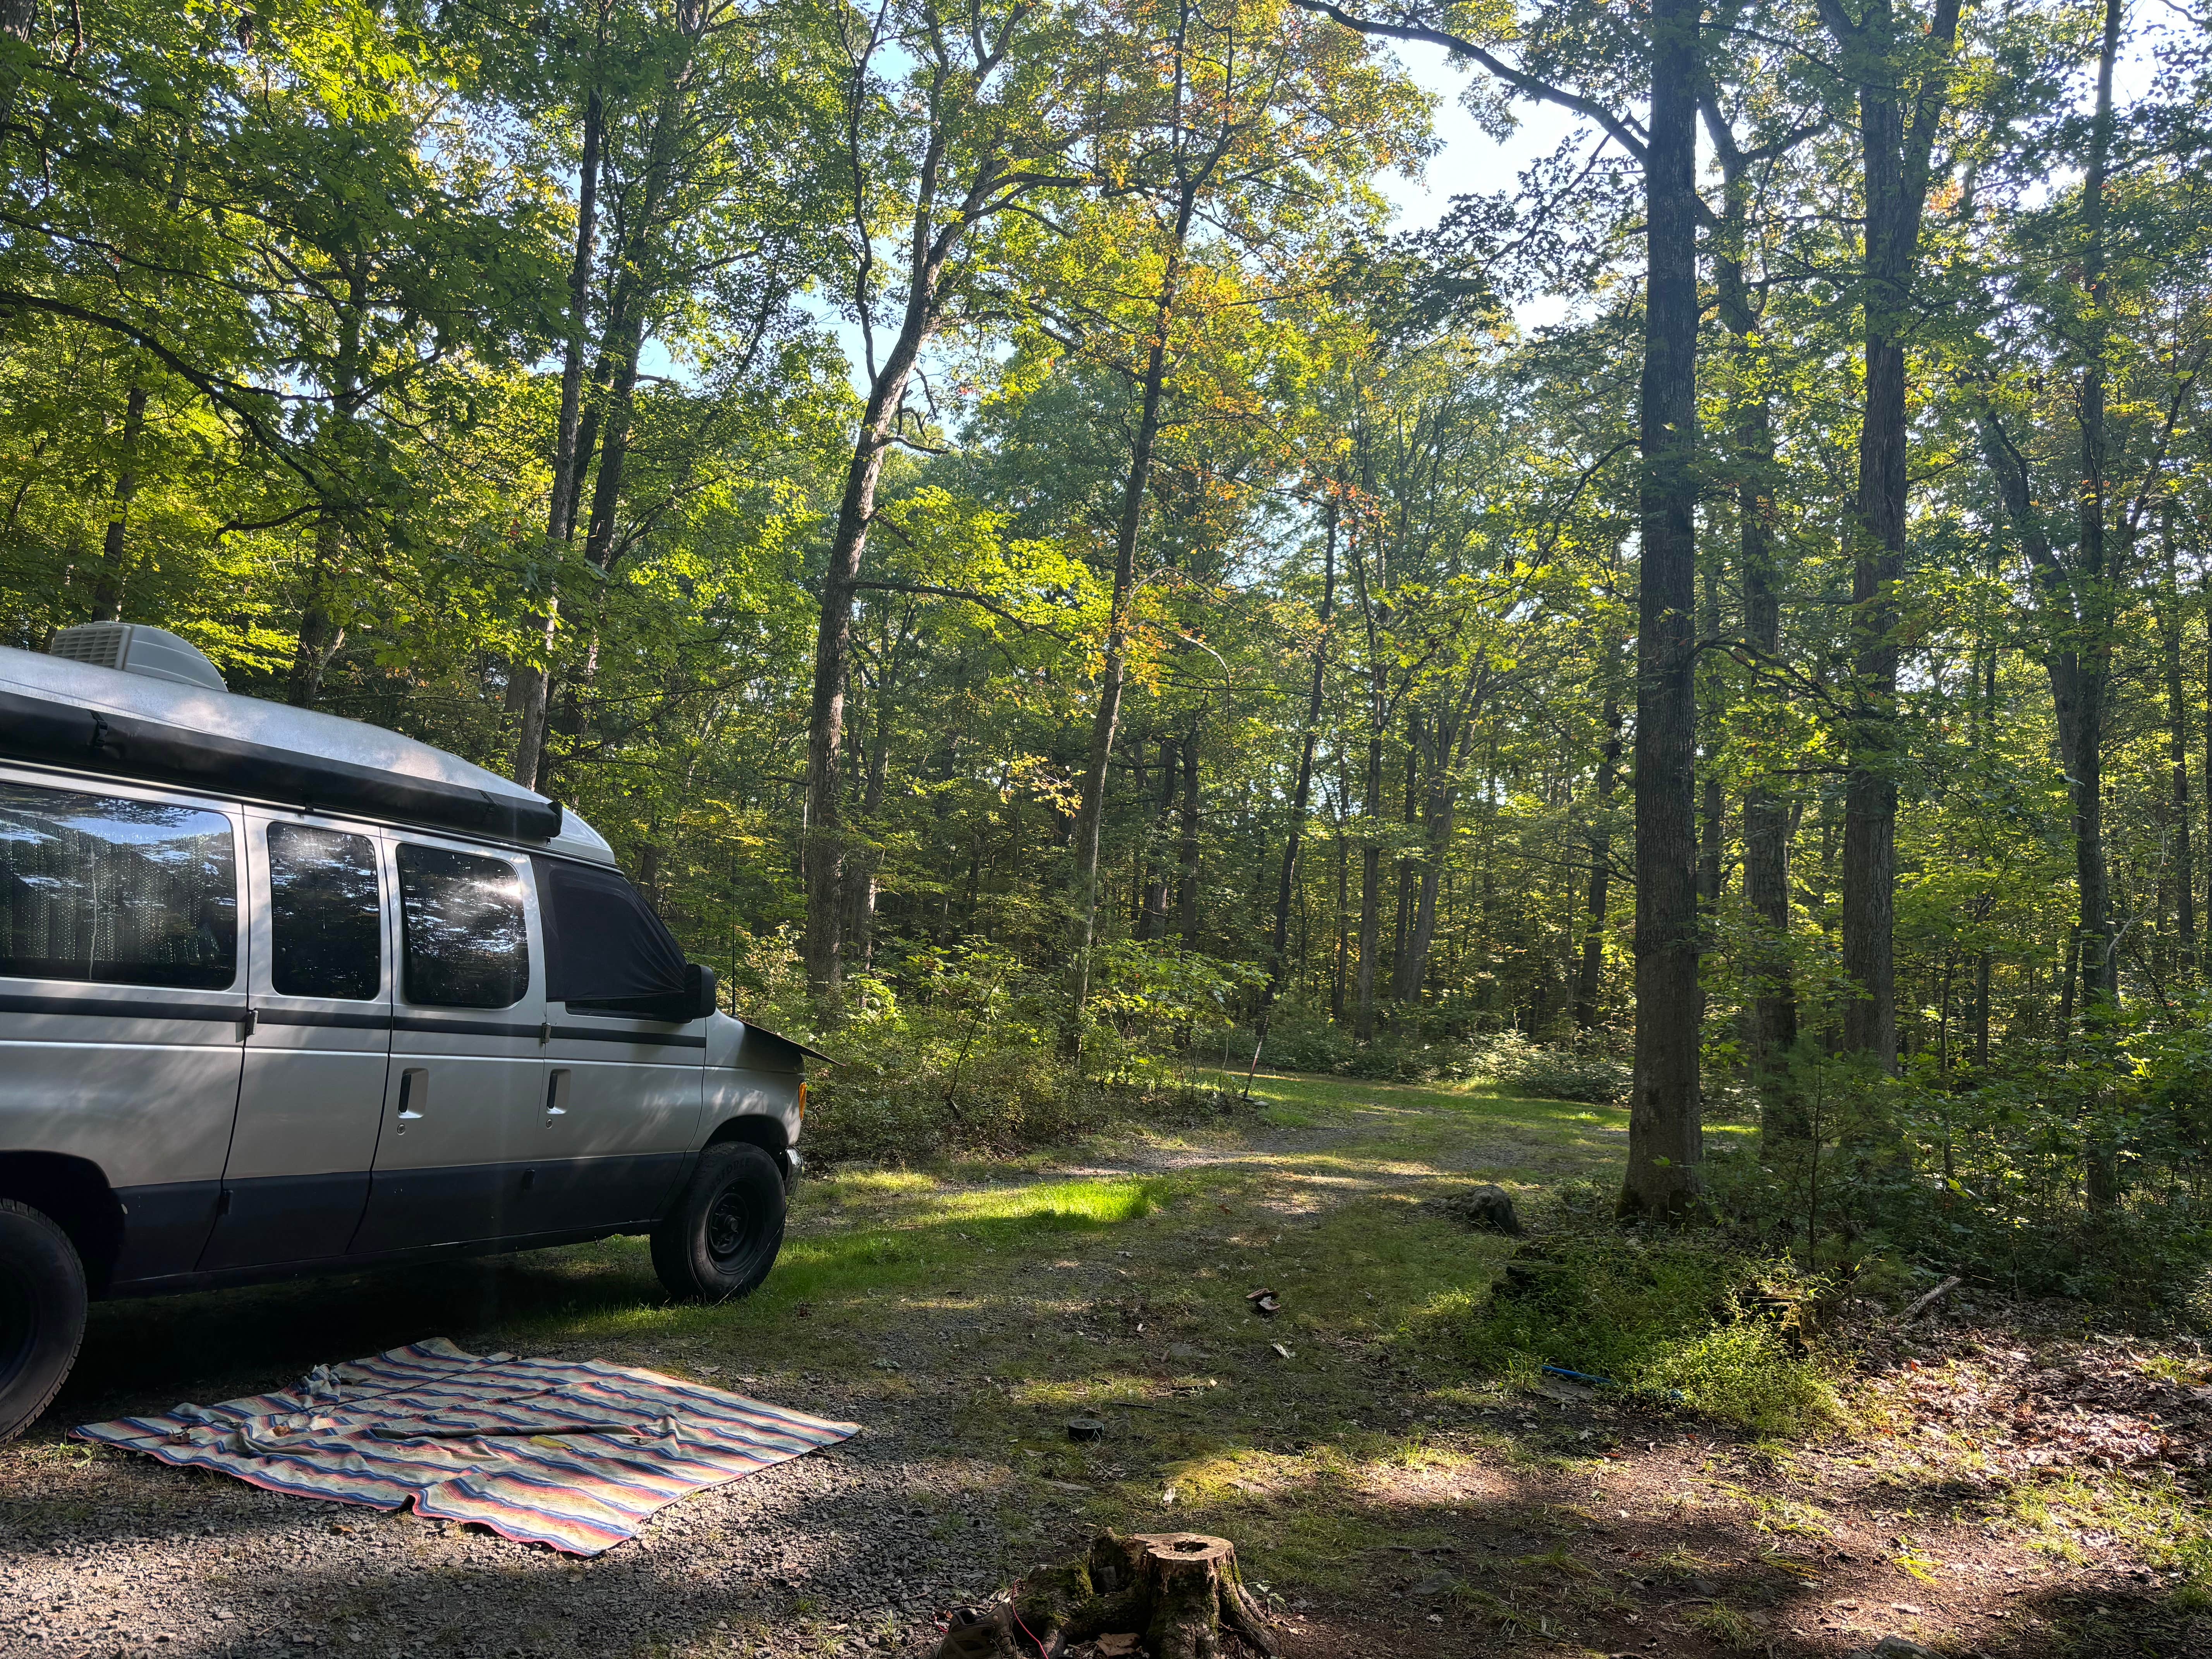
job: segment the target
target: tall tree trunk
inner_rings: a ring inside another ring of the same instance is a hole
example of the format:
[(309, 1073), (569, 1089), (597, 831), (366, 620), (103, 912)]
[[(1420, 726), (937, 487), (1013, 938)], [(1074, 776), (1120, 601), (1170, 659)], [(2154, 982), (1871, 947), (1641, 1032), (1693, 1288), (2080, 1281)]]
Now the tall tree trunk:
[(1314, 757), (1323, 707), (1328, 634), (1334, 611), (1338, 504), (1334, 490), (1324, 510), (1324, 581), (1308, 702), (1303, 724), (1298, 763), (1283, 859), (1279, 877), (1268, 978), (1263, 997), (1261, 1018), (1263, 1031), (1268, 1010), (1279, 993), (1285, 972), (1290, 914), (1302, 839), (1309, 804)]
[(1645, 168), (1647, 260), (1644, 349), (1639, 399), (1641, 562), (1634, 786), (1636, 807), (1636, 1048), (1628, 1167), (1619, 1205), (1623, 1216), (1677, 1219), (1695, 1208), (1702, 1190), (1698, 956), (1694, 830), (1694, 660), (1697, 331), (1695, 136), (1699, 0), (1654, 0), (1650, 15), (1651, 76)]
[[(1105, 653), (1074, 834), (1075, 920), (1070, 994), (1063, 1042), (1072, 1054), (1079, 1045), (1095, 933), (1098, 858), (1108, 769), (1123, 696), (1130, 632), (1129, 608), (1135, 585), (1135, 556), (1159, 428), (1166, 357), (1166, 337), (1180, 272), (1179, 257), (1171, 259), (1157, 299), (1152, 334), (1139, 390), (1139, 418), (1122, 492)], [(1188, 233), (1188, 205), (1179, 228)], [(1186, 756), (1186, 766), (1195, 769), (1195, 754)]]
[(1596, 810), (1589, 839), (1590, 864), (1575, 1003), (1575, 1020), (1578, 1030), (1587, 1033), (1597, 1028), (1601, 1015), (1600, 1000), (1610, 884), (1612, 852), (1611, 815), (1620, 762), (1623, 752), (1621, 707), (1609, 672), (1601, 719), (1607, 734), (1600, 750), (1595, 781)]
[[(2083, 283), (2088, 301), (2089, 331), (2078, 404), (2081, 436), (2079, 563), (2083, 592), (2078, 770), (2075, 781), (2076, 864), (2082, 944), (2083, 1012), (2094, 1016), (2110, 1011), (2119, 1000), (2118, 939), (2111, 927), (2108, 870), (2102, 836), (2102, 736), (2118, 611), (2119, 574), (2107, 544), (2106, 354), (2108, 341), (2105, 196), (2113, 129), (2114, 81), (2124, 0), (2106, 0), (2095, 107), (2083, 185)], [(2102, 1117), (2092, 1128), (2087, 1152), (2087, 1194), (2094, 1211), (2108, 1214), (2120, 1200), (2120, 1147)]]
[(1199, 949), (1201, 805), (1200, 728), (1195, 720), (1184, 740), (1182, 808), (1180, 820), (1177, 898), (1178, 927), (1185, 949)]
[(1167, 930), (1171, 881), (1165, 844), (1176, 795), (1180, 761), (1179, 750), (1176, 739), (1164, 736), (1161, 740), (1161, 784), (1152, 841), (1151, 866), (1142, 911), (1136, 925), (1135, 937), (1142, 941), (1164, 937)]
[(143, 428), (149, 392), (136, 376), (126, 394), (117, 476), (104, 539), (101, 567), (94, 588), (93, 619), (106, 621), (119, 620), (128, 574), (127, 528), (129, 507), (138, 487), (137, 450)]
[[(1947, 97), (1960, 0), (1938, 0), (1928, 36), (1899, 23), (1893, 0), (1869, 0), (1854, 24), (1838, 0), (1819, 0), (1821, 15), (1838, 43), (1844, 72), (1858, 88), (1865, 216), (1862, 307), (1865, 388), (1859, 447), (1858, 489), (1852, 515), (1854, 691), (1849, 726), (1842, 901), (1843, 1047), (1891, 1067), (1896, 1058), (1893, 931), (1897, 775), (1905, 742), (1897, 714), (1897, 584), (1904, 571), (1908, 483), (1905, 346), (1933, 144)], [(1909, 92), (1910, 67), (1932, 46), (1934, 52)]]
[(1432, 729), (1429, 748), (1429, 779), (1423, 807), (1424, 850), (1407, 972), (1407, 1000), (1417, 1000), (1420, 995), (1437, 931), (1438, 896), (1442, 876), (1450, 854), (1455, 821), (1455, 761), (1466, 746), (1464, 720), (1456, 730)]
[[(604, 104), (600, 89), (594, 85), (587, 97), (580, 168), (577, 233), (569, 275), (568, 315), (546, 540), (548, 571), (556, 570), (562, 550), (572, 532), (584, 458), (578, 443), (589, 291), (597, 226), (597, 193), (603, 143)], [(517, 670), (521, 681), (514, 777), (526, 788), (536, 788), (544, 752), (553, 652), (558, 627), (559, 592), (556, 576), (548, 574), (540, 629), (539, 662)]]
[(2106, 0), (2094, 119), (2082, 190), (2083, 278), (2091, 318), (2078, 401), (2081, 448), (2077, 566), (2081, 592), (2076, 747), (2073, 765), (2083, 1008), (2086, 1012), (2118, 998), (2118, 940), (2111, 935), (2108, 876), (2102, 836), (2102, 738), (2112, 651), (2115, 580), (2107, 542), (2106, 327), (2103, 311), (2107, 302), (2105, 195), (2113, 125), (2113, 84), (2124, 0)]
[(2164, 616), (2160, 617), (2168, 717), (2172, 837), (2172, 861), (2176, 894), (2179, 972), (2193, 976), (2197, 962), (2197, 932), (2191, 779), (2190, 711), (2183, 665), (2182, 643), (2185, 629), (2180, 587), (2170, 522), (2160, 522), (2165, 564)]
[[(312, 708), (318, 700), (327, 665), (343, 644), (345, 631), (332, 615), (331, 585), (344, 550), (344, 531), (326, 499), (315, 531), (314, 548), (302, 592), (295, 654), (287, 684), (287, 701), (294, 707)], [(359, 266), (340, 259), (337, 312), (340, 338), (332, 371), (332, 428), (341, 434), (351, 426), (362, 404), (362, 325), (368, 301), (366, 278)], [(331, 463), (334, 473), (346, 463), (335, 456)]]
[(876, 512), (877, 493), (906, 388), (925, 341), (935, 326), (941, 304), (940, 292), (945, 254), (918, 260), (900, 330), (871, 386), (848, 464), (823, 577), (810, 705), (804, 865), (807, 895), (805, 965), (810, 989), (818, 995), (834, 988), (841, 975), (840, 896), (842, 884), (843, 849), (839, 769), (843, 724), (843, 690), (859, 572)]
[[(1717, 908), (1723, 890), (1724, 860), (1724, 799), (1721, 780), (1715, 767), (1709, 763), (1701, 783), (1698, 842), (1698, 895), (1707, 917), (1704, 926), (1708, 936), (1716, 930)], [(1720, 628), (1717, 572), (1710, 568), (1704, 574), (1703, 617), (1707, 637), (1718, 637)], [(1720, 734), (1716, 727), (1708, 745), (1708, 758), (1717, 753)]]
[(1334, 915), (1335, 924), (1335, 945), (1330, 995), (1330, 1015), (1333, 1024), (1340, 1027), (1344, 1020), (1347, 992), (1349, 854), (1345, 820), (1348, 783), (1340, 755), (1338, 775), (1337, 817), (1334, 838), (1336, 856)]
[(1366, 772), (1366, 793), (1363, 802), (1362, 872), (1354, 1040), (1364, 1045), (1374, 1039), (1377, 957), (1379, 951), (1382, 850), (1376, 832), (1382, 786), (1382, 738), (1379, 725), (1370, 732)]
[[(956, 138), (956, 114), (945, 102), (966, 79), (939, 62), (922, 77), (927, 125), (921, 160), (907, 185), (913, 202), (904, 293), (897, 331), (879, 365), (873, 362), (872, 325), (868, 334), (872, 375), (848, 466), (823, 574), (809, 709), (803, 861), (806, 893), (805, 967), (810, 991), (818, 996), (833, 990), (841, 973), (843, 853), (839, 765), (843, 722), (843, 689), (859, 574), (874, 518), (883, 468), (921, 349), (942, 319), (946, 271), (953, 254), (975, 227), (1012, 198), (999, 193), (1006, 160), (996, 132), (968, 145)], [(857, 203), (867, 174), (860, 139), (872, 42), (854, 61), (846, 90), (847, 139)], [(860, 248), (852, 296), (866, 323), (873, 304), (874, 226), (863, 222), (853, 227)], [(945, 194), (946, 173), (957, 161), (967, 168), (960, 191)], [(1096, 885), (1095, 835), (1088, 878)]]
[[(1397, 887), (1391, 958), (1390, 1000), (1394, 1005), (1404, 1005), (1416, 996), (1412, 960), (1413, 909), (1419, 878), (1419, 860), (1408, 854), (1397, 860)], [(1406, 766), (1403, 783), (1401, 816), (1409, 831), (1420, 823), (1419, 763), (1426, 738), (1421, 709), (1417, 705), (1408, 711)]]
[[(1715, 106), (1707, 105), (1708, 123), (1722, 151), (1725, 199), (1723, 228), (1714, 243), (1718, 312), (1729, 336), (1732, 374), (1730, 416), (1738, 544), (1747, 641), (1768, 661), (1778, 660), (1781, 651), (1780, 574), (1772, 543), (1774, 446), (1765, 368), (1744, 258), (1750, 192), (1747, 163)], [(1763, 1131), (1796, 1137), (1806, 1132), (1802, 1109), (1790, 1083), (1787, 1060), (1797, 1038), (1797, 1008), (1789, 941), (1790, 812), (1771, 785), (1761, 777), (1746, 788), (1743, 802), (1744, 896), (1752, 931), (1746, 967), (1752, 990), (1748, 1034), (1751, 1068), (1761, 1097)]]

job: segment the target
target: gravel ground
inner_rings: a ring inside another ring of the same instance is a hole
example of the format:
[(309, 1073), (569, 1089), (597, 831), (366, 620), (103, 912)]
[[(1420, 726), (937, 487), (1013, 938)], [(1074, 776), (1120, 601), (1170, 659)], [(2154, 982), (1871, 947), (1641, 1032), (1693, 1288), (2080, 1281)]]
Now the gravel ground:
[[(2112, 1340), (1972, 1327), (1863, 1342), (1880, 1436), (1858, 1432), (1798, 1452), (1625, 1409), (1565, 1385), (1510, 1400), (1425, 1395), (1382, 1344), (1328, 1323), (1285, 1329), (1345, 1262), (1309, 1242), (1344, 1203), (1387, 1231), (1474, 1178), (1547, 1181), (1618, 1156), (1618, 1131), (1602, 1126), (1481, 1124), (1377, 1090), (1365, 1120), (1097, 1146), (1057, 1167), (1005, 1173), (1003, 1183), (1221, 1168), (1156, 1218), (1130, 1228), (980, 1239), (946, 1275), (880, 1294), (864, 1273), (830, 1300), (746, 1322), (663, 1306), (635, 1246), (605, 1247), (97, 1308), (78, 1373), (48, 1419), (0, 1455), (0, 1659), (344, 1654), (398, 1659), (928, 1654), (948, 1609), (984, 1601), (1035, 1562), (1073, 1553), (1105, 1505), (1131, 1530), (1195, 1524), (1257, 1544), (1293, 1510), (1340, 1528), (1347, 1594), (1279, 1585), (1287, 1659), (1466, 1659), (1511, 1653), (1710, 1659), (1736, 1650), (1838, 1659), (1896, 1631), (1990, 1658), (2122, 1653), (2212, 1659), (2212, 1617), (2179, 1613), (2163, 1599), (2177, 1572), (2108, 1522), (2069, 1522), (2059, 1560), (1994, 1516), (1990, 1476), (2008, 1456), (2095, 1476), (2124, 1457), (2197, 1463), (2211, 1379), (2201, 1348), (2165, 1356), (2166, 1377)], [(588, 1563), (458, 1526), (260, 1492), (235, 1481), (65, 1441), (66, 1426), (289, 1384), (310, 1367), (436, 1334), (463, 1345), (659, 1368), (864, 1426), (854, 1439), (667, 1507), (632, 1540)], [(1152, 1379), (1147, 1427), (1078, 1455), (1059, 1437), (1069, 1387)], [(794, 1237), (892, 1248), (896, 1200), (822, 1188), (799, 1207)], [(1204, 1512), (1162, 1492), (1234, 1452)], [(1243, 1293), (1262, 1281), (1285, 1286), (1294, 1309), (1272, 1326), (1251, 1320)], [(1303, 1448), (1374, 1447), (1320, 1484)], [(980, 1188), (938, 1188), (946, 1214)]]
[(1007, 1471), (927, 1455), (949, 1400), (917, 1397), (887, 1419), (883, 1401), (854, 1401), (831, 1387), (803, 1401), (809, 1409), (872, 1419), (861, 1437), (672, 1506), (636, 1540), (587, 1563), (458, 1526), (264, 1493), (226, 1479), (46, 1442), (16, 1455), (0, 1505), (7, 1540), (0, 1548), (0, 1651), (90, 1659), (125, 1655), (298, 1654), (317, 1648), (365, 1655), (591, 1655), (704, 1646), (741, 1652), (763, 1640), (821, 1652), (897, 1650), (932, 1634), (936, 1610), (988, 1595), (1000, 1580), (996, 1489)]

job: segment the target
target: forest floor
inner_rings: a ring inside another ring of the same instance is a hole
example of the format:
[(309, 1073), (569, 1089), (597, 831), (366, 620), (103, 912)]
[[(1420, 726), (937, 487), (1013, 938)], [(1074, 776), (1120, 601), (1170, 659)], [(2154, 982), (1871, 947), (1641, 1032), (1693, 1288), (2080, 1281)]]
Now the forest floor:
[[(1626, 1137), (1620, 1112), (1454, 1090), (1262, 1076), (1255, 1108), (1180, 1129), (1129, 1127), (1056, 1154), (921, 1172), (854, 1170), (801, 1185), (784, 1258), (761, 1294), (718, 1309), (667, 1304), (635, 1239), (485, 1262), (97, 1308), (81, 1365), (54, 1413), (0, 1457), (0, 1652), (76, 1659), (127, 1655), (926, 1655), (948, 1609), (980, 1601), (1099, 1529), (1212, 1531), (1232, 1538), (1296, 1659), (1415, 1655), (1846, 1656), (1894, 1632), (1949, 1654), (2212, 1656), (2212, 1511), (2185, 1466), (2212, 1437), (2212, 1376), (2200, 1344), (2142, 1341), (2072, 1307), (1948, 1306), (1908, 1336), (1870, 1322), (1838, 1365), (1844, 1425), (1777, 1443), (1570, 1384), (1515, 1393), (1442, 1361), (1423, 1332), (1437, 1306), (1493, 1278), (1512, 1243), (1467, 1231), (1433, 1201), (1495, 1181), (1530, 1202), (1568, 1178), (1617, 1176)], [(467, 1346), (646, 1365), (866, 1425), (854, 1440), (668, 1508), (635, 1540), (586, 1564), (460, 1527), (287, 1498), (64, 1440), (67, 1425), (278, 1387), (311, 1367), (441, 1334)], [(1103, 1438), (1072, 1443), (1070, 1418), (1102, 1416)], [(1245, 1298), (1265, 1285), (1284, 1305), (1265, 1322)]]

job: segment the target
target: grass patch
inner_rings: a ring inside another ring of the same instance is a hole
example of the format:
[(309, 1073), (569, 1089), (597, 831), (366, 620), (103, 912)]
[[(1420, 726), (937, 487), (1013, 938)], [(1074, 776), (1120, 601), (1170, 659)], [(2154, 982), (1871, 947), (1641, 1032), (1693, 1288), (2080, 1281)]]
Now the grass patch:
[(2086, 1559), (2080, 1540), (2083, 1533), (2106, 1533), (2122, 1540), (2153, 1569), (2179, 1576), (2170, 1592), (2177, 1611), (2212, 1612), (2212, 1515), (2164, 1474), (2138, 1482), (2099, 1481), (2070, 1473), (2049, 1480), (2013, 1488), (2008, 1506), (2029, 1533), (2034, 1547), (2069, 1562)]
[(1734, 1651), (1750, 1651), (1764, 1644), (1759, 1628), (1744, 1614), (1722, 1602), (1691, 1609), (1685, 1616), (1685, 1623), (1723, 1648)]
[(1489, 1293), (1462, 1289), (1437, 1298), (1424, 1310), (1422, 1338), (1462, 1357), (1480, 1370), (1533, 1387), (1547, 1364), (1604, 1377), (1628, 1389), (1654, 1392), (1705, 1415), (1769, 1434), (1796, 1433), (1841, 1415), (1833, 1391), (1813, 1364), (1796, 1352), (1782, 1324), (1760, 1314), (1760, 1297), (1788, 1270), (1702, 1243), (1589, 1236), (1547, 1240), (1522, 1249)]

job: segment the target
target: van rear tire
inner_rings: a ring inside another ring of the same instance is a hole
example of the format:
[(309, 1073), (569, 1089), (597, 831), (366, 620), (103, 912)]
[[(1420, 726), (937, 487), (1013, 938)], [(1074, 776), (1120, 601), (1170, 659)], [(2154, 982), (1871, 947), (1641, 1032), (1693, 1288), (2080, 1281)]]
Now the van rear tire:
[(774, 1159), (762, 1147), (745, 1142), (723, 1142), (706, 1147), (674, 1208), (651, 1233), (652, 1256), (658, 1277), (671, 1293), (681, 1298), (719, 1301), (748, 1295), (767, 1278), (780, 1250), (787, 1222), (784, 1182)]
[(70, 1374), (81, 1346), (87, 1322), (88, 1292), (82, 1261), (67, 1233), (44, 1212), (15, 1200), (0, 1199), (0, 1443), (16, 1437), (45, 1412)]

